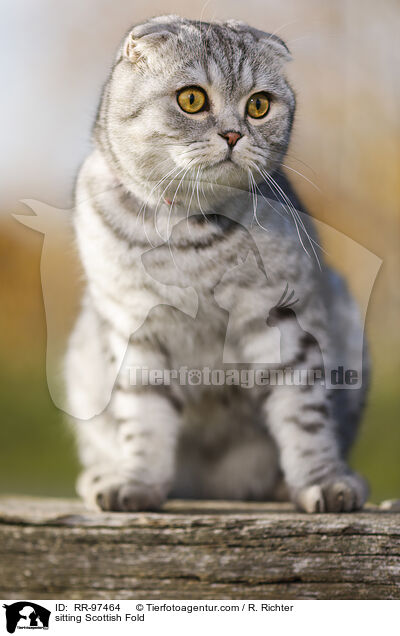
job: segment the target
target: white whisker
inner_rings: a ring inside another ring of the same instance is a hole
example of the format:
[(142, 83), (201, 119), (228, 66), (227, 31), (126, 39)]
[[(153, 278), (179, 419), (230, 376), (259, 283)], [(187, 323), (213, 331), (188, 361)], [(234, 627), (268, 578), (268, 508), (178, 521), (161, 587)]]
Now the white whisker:
[(317, 191), (321, 192), (321, 189), (312, 181), (303, 174), (291, 167), (283, 163), (281, 165), (287, 169), (295, 173), (300, 176), (314, 187)]
[[(150, 239), (149, 239), (145, 225), (145, 211), (147, 207), (149, 200), (153, 193), (169, 176), (175, 172), (177, 168), (175, 167), (161, 178), (154, 186), (148, 196), (146, 200), (142, 205), (138, 212), (136, 224), (142, 216), (142, 223), (144, 232), (147, 240), (148, 240), (151, 247), (154, 247), (154, 245)], [(156, 211), (154, 218), (155, 222), (155, 229), (160, 238), (163, 238), (158, 231), (156, 224)]]
[(255, 187), (256, 187), (256, 183), (253, 175), (250, 169), (248, 171), (250, 182), (253, 204), (253, 217), (261, 229), (265, 230), (263, 231), (268, 231), (268, 229), (263, 226), (259, 221), (257, 215), (257, 197)]
[(294, 220), (299, 237), (301, 243), (304, 249), (308, 256), (310, 256), (309, 252), (305, 247), (301, 237), (298, 225), (299, 224), (306, 236), (316, 259), (318, 265), (321, 270), (321, 265), (318, 256), (314, 247), (314, 243), (320, 248), (319, 244), (315, 240), (311, 238), (298, 211), (294, 206), (286, 194), (275, 180), (266, 171), (262, 171), (265, 176), (269, 182), (280, 195), (286, 203), (290, 211), (291, 211), (293, 220)]

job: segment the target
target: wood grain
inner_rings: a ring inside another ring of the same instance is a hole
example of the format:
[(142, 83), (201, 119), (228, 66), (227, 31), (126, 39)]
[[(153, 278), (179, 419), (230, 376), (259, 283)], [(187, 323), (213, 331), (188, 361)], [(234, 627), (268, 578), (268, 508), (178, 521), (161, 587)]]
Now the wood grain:
[(18, 498), (0, 498), (0, 597), (4, 599), (58, 599), (325, 599), (400, 599), (400, 513), (370, 507), (361, 513), (308, 515), (294, 511), (290, 504), (194, 501), (169, 501), (160, 513), (91, 513), (77, 500)]

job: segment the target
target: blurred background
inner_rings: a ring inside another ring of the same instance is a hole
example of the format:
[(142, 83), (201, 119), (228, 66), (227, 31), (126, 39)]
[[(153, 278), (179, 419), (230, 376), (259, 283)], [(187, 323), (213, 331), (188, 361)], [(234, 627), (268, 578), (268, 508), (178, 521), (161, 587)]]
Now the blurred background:
[[(314, 216), (365, 247), (383, 260), (370, 301), (367, 318), (367, 332), (374, 365), (372, 388), (360, 437), (351, 458), (352, 465), (370, 479), (373, 501), (400, 496), (400, 321), (400, 76), (400, 5), (398, 0), (251, 0), (213, 0), (191, 4), (178, 0), (1, 0), (0, 62), (2, 73), (1, 122), (2, 132), (0, 181), (0, 491), (62, 496), (73, 494), (77, 467), (72, 440), (62, 414), (51, 401), (46, 382), (46, 325), (40, 277), (40, 263), (43, 235), (18, 223), (11, 215), (30, 213), (21, 199), (35, 199), (59, 208), (71, 208), (74, 177), (90, 146), (90, 131), (102, 86), (123, 33), (134, 23), (159, 13), (173, 13), (204, 20), (235, 18), (277, 34), (287, 42), (294, 59), (287, 69), (297, 93), (298, 109), (291, 146), (285, 163), (305, 178), (292, 171), (287, 173)], [(327, 244), (331, 260), (347, 277), (357, 296), (364, 274), (341, 244)], [(55, 272), (70, 274), (70, 260), (61, 235), (48, 256)], [(74, 313), (75, 294), (71, 292), (71, 310), (64, 323), (68, 326)], [(316, 190), (307, 180), (313, 181), (320, 190)]]

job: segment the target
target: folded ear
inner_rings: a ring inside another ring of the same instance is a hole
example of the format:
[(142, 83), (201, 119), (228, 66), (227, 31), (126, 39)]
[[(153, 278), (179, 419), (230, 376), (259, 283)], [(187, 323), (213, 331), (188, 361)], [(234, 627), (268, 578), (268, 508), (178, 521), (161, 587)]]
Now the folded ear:
[(274, 50), (277, 55), (282, 58), (283, 61), (292, 61), (292, 56), (287, 46), (283, 40), (277, 36), (273, 34), (267, 33), (263, 33), (264, 37), (260, 39), (262, 43)]
[(283, 40), (274, 34), (268, 33), (252, 27), (243, 22), (234, 20), (227, 21), (227, 23), (230, 27), (239, 32), (246, 32), (251, 34), (261, 44), (271, 49), (284, 61), (290, 61), (292, 58), (291, 54), (287, 46)]
[(183, 20), (177, 16), (169, 15), (171, 16), (162, 16), (151, 20), (145, 23), (132, 28), (125, 40), (122, 47), (122, 56), (126, 59), (133, 63), (137, 62), (143, 57), (148, 57), (154, 52), (158, 50), (160, 46), (176, 36), (178, 32), (179, 23)]

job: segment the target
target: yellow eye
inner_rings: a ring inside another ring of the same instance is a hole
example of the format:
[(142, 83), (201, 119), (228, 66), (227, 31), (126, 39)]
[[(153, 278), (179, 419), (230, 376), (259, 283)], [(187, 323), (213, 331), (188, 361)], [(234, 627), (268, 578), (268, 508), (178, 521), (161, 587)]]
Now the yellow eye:
[(266, 93), (260, 92), (252, 95), (249, 99), (246, 107), (248, 115), (253, 118), (262, 118), (268, 113), (270, 105), (270, 101)]
[(178, 94), (177, 99), (178, 103), (182, 110), (190, 114), (194, 114), (204, 110), (207, 104), (207, 97), (205, 92), (201, 88), (195, 87), (189, 87), (181, 90)]

